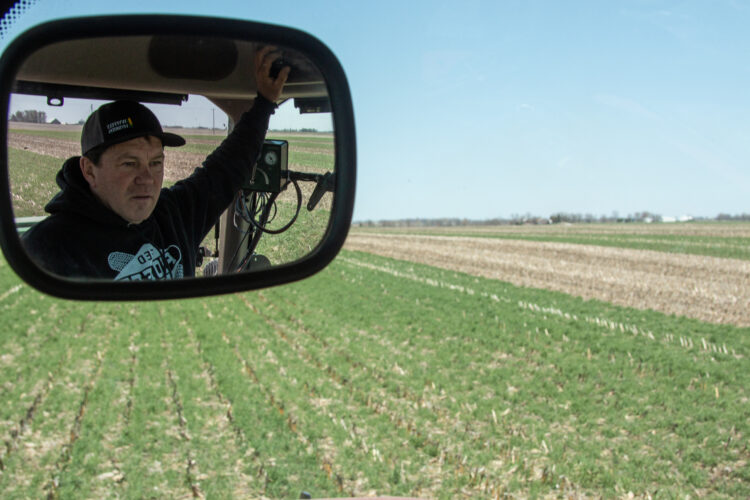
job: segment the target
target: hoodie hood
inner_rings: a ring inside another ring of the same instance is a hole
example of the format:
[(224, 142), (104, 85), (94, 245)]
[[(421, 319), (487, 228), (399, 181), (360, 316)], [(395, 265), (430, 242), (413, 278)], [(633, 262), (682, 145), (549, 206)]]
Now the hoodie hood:
[(72, 214), (90, 220), (106, 224), (125, 227), (131, 224), (101, 203), (92, 192), (80, 169), (80, 155), (67, 159), (56, 177), (56, 181), (61, 190), (46, 204), (45, 209), (49, 214), (64, 213)]

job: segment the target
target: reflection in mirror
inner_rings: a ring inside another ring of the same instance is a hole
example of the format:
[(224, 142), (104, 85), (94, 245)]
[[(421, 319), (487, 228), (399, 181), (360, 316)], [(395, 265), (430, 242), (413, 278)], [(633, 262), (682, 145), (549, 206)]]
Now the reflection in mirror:
[(327, 231), (335, 182), (333, 125), (324, 78), (306, 55), (283, 47), (267, 48), (262, 43), (212, 38), (142, 36), (67, 41), (48, 46), (31, 55), (18, 72), (9, 108), (8, 159), (14, 212), (22, 242), (34, 260), (48, 271), (67, 277), (125, 280), (169, 279), (261, 270), (297, 261), (314, 250)]

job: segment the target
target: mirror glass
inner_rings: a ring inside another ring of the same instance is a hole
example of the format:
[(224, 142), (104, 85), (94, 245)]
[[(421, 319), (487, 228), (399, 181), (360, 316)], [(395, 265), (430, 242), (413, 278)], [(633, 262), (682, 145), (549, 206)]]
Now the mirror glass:
[[(72, 40), (49, 45), (31, 55), (18, 72), (9, 105), (8, 160), (14, 213), (22, 242), (33, 259), (50, 272), (74, 279), (139, 280), (176, 278), (256, 271), (297, 261), (315, 249), (328, 227), (335, 178), (333, 122), (324, 77), (307, 55), (284, 47), (264, 49), (265, 43), (221, 38), (135, 36)], [(286, 77), (264, 137), (261, 131), (271, 103), (255, 95)], [(136, 103), (140, 103), (156, 117), (165, 135), (141, 133), (155, 130)], [(81, 157), (83, 147), (101, 143), (98, 153), (96, 147)], [(97, 126), (83, 128), (91, 114)], [(172, 133), (184, 139), (184, 145), (176, 146)], [(114, 101), (129, 101), (125, 106), (106, 105)]]

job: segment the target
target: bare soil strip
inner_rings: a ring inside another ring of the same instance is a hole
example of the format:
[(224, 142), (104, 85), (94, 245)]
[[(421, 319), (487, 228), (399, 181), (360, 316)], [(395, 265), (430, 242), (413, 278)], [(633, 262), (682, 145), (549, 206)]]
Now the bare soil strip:
[(81, 148), (80, 143), (73, 141), (48, 137), (44, 137), (32, 135), (15, 133), (10, 132), (8, 139), (8, 147), (44, 155), (56, 157), (63, 159), (81, 154)]
[(378, 234), (349, 234), (345, 249), (363, 251), (397, 259), (411, 261), (512, 283), (516, 285), (554, 290), (588, 299), (596, 299), (639, 309), (650, 309), (711, 322), (750, 326), (750, 262), (742, 260), (586, 245), (479, 238)]
[(673, 236), (734, 237), (750, 237), (750, 224), (733, 222), (717, 223), (713, 221), (709, 223), (663, 223), (649, 224), (643, 223), (621, 224), (564, 224), (542, 225), (491, 225), (441, 226), (425, 226), (376, 228), (360, 227), (357, 231), (373, 233), (413, 233), (418, 232), (440, 235), (453, 235), (457, 236), (471, 234), (492, 236), (496, 235), (509, 236), (517, 235), (528, 236), (568, 236), (573, 237), (579, 235), (641, 235), (658, 237)]
[[(23, 134), (10, 133), (9, 138), (9, 147), (14, 148), (61, 159), (60, 166), (68, 157), (81, 155), (80, 144), (76, 142), (67, 140)], [(196, 168), (202, 165), (206, 155), (195, 153), (184, 152), (170, 148), (165, 150), (165, 182), (175, 182), (190, 175)]]
[[(9, 147), (44, 155), (59, 158), (61, 167), (64, 160), (72, 156), (80, 155), (80, 145), (76, 142), (60, 139), (15, 133), (9, 133)], [(197, 167), (201, 166), (206, 156), (205, 154), (184, 152), (177, 149), (167, 148), (165, 152), (165, 182), (173, 183), (190, 176)], [(295, 189), (291, 186), (279, 196), (280, 201), (296, 203), (296, 194)], [(310, 197), (315, 187), (315, 183), (301, 182), (300, 185), (305, 203)], [(316, 207), (321, 209), (330, 210), (332, 202), (331, 195), (327, 192)], [(289, 167), (294, 170), (315, 171), (315, 169), (303, 165), (293, 164)]]

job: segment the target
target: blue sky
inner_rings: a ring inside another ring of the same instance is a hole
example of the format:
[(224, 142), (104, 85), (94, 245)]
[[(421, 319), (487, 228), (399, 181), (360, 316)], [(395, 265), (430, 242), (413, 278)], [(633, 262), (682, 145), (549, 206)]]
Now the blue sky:
[(269, 22), (298, 28), (317, 36), (339, 57), (349, 79), (355, 110), (359, 167), (355, 220), (446, 217), (489, 218), (529, 213), (546, 216), (559, 211), (600, 214), (625, 214), (646, 210), (666, 215), (713, 216), (721, 212), (750, 212), (750, 29), (750, 3), (728, 1), (698, 2), (645, 0), (628, 2), (487, 1), (436, 2), (220, 2), (127, 2), (41, 2), (24, 16), (25, 23), (40, 22), (44, 17), (106, 12), (188, 12)]

